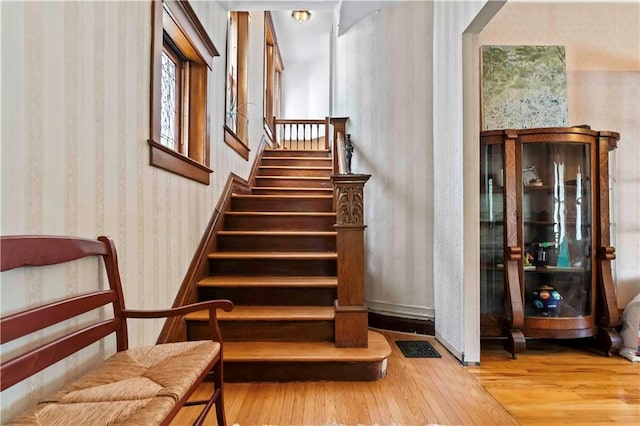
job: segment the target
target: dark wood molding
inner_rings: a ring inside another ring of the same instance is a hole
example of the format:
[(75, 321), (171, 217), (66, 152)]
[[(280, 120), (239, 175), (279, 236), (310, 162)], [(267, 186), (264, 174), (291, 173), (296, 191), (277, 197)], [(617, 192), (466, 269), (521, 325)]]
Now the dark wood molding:
[(435, 321), (430, 319), (412, 319), (386, 315), (373, 312), (368, 312), (368, 318), (369, 326), (373, 328), (403, 332), (414, 333), (431, 336), (435, 335)]
[(249, 159), (249, 154), (250, 150), (247, 144), (244, 143), (229, 127), (225, 125), (224, 128), (224, 139), (225, 143), (229, 146), (244, 159), (248, 161)]
[[(223, 226), (224, 213), (230, 205), (232, 193), (250, 193), (248, 182), (235, 174), (231, 173), (228, 178), (215, 209), (201, 239), (173, 303), (173, 308), (195, 302), (197, 298), (196, 284), (199, 280), (208, 275), (208, 269), (209, 265), (208, 254), (217, 248), (216, 232)], [(186, 340), (184, 320), (175, 318), (167, 320), (158, 338), (158, 343), (162, 343)]]
[(262, 156), (267, 145), (271, 146), (271, 144), (267, 137), (263, 135), (257, 149), (256, 155), (248, 180), (249, 184), (253, 187), (255, 183), (255, 179), (258, 173), (261, 160)]
[(209, 186), (210, 180), (210, 175), (213, 170), (158, 143), (149, 139), (150, 151), (150, 164), (154, 166), (185, 177)]
[(163, 0), (164, 7), (183, 33), (189, 37), (191, 43), (195, 45), (196, 52), (202, 61), (211, 69), (213, 57), (220, 55), (204, 27), (187, 0)]

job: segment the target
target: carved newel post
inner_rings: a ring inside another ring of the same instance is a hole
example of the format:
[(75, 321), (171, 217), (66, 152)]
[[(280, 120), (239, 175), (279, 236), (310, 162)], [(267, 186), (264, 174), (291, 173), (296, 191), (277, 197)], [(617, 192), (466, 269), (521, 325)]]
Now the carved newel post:
[(355, 174), (341, 174), (330, 177), (336, 189), (336, 203), (337, 221), (335, 228), (337, 232), (338, 274), (338, 284), (337, 299), (335, 303), (335, 347), (367, 347), (368, 341), (368, 313), (364, 301), (364, 230), (366, 226), (364, 222), (364, 186), (371, 175)]

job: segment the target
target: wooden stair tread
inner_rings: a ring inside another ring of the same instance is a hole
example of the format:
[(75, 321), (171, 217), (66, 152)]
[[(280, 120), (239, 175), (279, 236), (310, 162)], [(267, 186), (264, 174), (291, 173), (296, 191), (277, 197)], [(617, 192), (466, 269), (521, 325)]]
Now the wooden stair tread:
[(232, 194), (232, 198), (245, 199), (257, 199), (280, 200), (278, 199), (287, 200), (295, 200), (300, 199), (304, 200), (311, 199), (331, 199), (334, 197), (331, 195), (309, 195), (273, 194)]
[(308, 161), (306, 160), (317, 161), (326, 162), (332, 159), (329, 157), (319, 157), (297, 156), (264, 156), (263, 155), (262, 160), (293, 160), (293, 161), (297, 160), (301, 160)]
[(322, 216), (334, 216), (337, 214), (334, 212), (278, 212), (272, 212), (250, 211), (225, 211), (224, 215), (237, 215), (260, 216)]
[(285, 180), (318, 180), (328, 181), (332, 178), (328, 176), (291, 176), (281, 175), (277, 176), (267, 175), (257, 175), (256, 178), (262, 179)]
[(223, 230), (217, 232), (217, 235), (228, 236), (289, 236), (310, 237), (314, 236), (323, 237), (330, 237), (338, 235), (336, 231), (231, 231)]
[[(335, 310), (333, 306), (250, 306), (236, 305), (231, 312), (218, 311), (217, 316), (219, 321), (333, 321), (335, 314)], [(185, 315), (185, 319), (192, 321), (208, 321), (209, 317), (207, 310), (192, 313)]]
[(371, 362), (382, 361), (391, 354), (391, 348), (384, 336), (379, 333), (368, 330), (368, 348), (336, 348), (334, 342), (224, 342), (224, 356), (225, 362), (329, 362)]
[(334, 188), (328, 188), (306, 187), (273, 187), (259, 186), (255, 186), (251, 188), (254, 190), (267, 190), (290, 191), (298, 191), (321, 192), (327, 192), (332, 193)]
[(258, 169), (274, 169), (297, 170), (333, 170), (332, 166), (303, 166), (281, 165), (261, 165)]
[(320, 287), (334, 288), (337, 287), (337, 277), (327, 276), (210, 276), (199, 281), (198, 285), (205, 287), (299, 287), (311, 287), (315, 288)]
[(245, 259), (249, 260), (254, 259), (289, 260), (326, 260), (337, 259), (337, 252), (234, 252), (228, 251), (230, 252), (212, 252), (207, 256), (211, 259)]
[(288, 153), (297, 153), (295, 154), (304, 153), (324, 153), (328, 155), (330, 153), (329, 149), (316, 149), (312, 150), (298, 149), (277, 149), (267, 148), (263, 151), (266, 153), (276, 153), (274, 152), (280, 153), (285, 151)]

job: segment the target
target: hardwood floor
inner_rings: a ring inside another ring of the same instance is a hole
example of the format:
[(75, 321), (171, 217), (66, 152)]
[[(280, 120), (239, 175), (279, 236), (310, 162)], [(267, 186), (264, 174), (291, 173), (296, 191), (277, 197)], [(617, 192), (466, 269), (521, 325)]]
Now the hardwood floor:
[[(394, 351), (388, 361), (388, 377), (376, 382), (229, 383), (225, 385), (226, 412), (229, 425), (323, 425), (327, 424), (362, 425), (417, 425), (438, 424), (442, 425), (581, 424), (640, 425), (640, 366), (620, 357), (608, 358), (547, 342), (528, 342), (529, 350), (514, 360), (497, 344), (484, 345), (480, 367), (463, 367), (432, 337), (384, 331)], [(405, 358), (395, 344), (394, 340), (427, 340), (442, 354), (443, 358)], [(195, 415), (185, 408), (174, 421), (174, 425), (189, 424)], [(210, 413), (207, 424), (215, 425), (215, 416)], [(202, 386), (201, 391), (205, 395), (209, 389)]]
[(467, 371), (523, 425), (530, 424), (613, 425), (640, 425), (640, 364), (631, 362), (617, 355), (609, 358), (581, 349), (573, 348), (550, 341), (527, 341), (527, 352), (519, 354), (517, 360), (512, 360), (498, 342), (483, 342), (480, 367), (468, 367)]

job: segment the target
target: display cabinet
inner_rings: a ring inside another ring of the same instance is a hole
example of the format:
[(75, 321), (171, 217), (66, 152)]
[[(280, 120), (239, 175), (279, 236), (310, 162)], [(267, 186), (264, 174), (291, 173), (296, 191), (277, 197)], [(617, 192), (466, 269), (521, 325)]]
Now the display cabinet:
[(526, 348), (526, 338), (588, 338), (609, 355), (620, 347), (620, 337), (615, 328), (620, 322), (617, 306), (611, 268), (616, 253), (610, 242), (609, 187), (609, 152), (616, 148), (620, 134), (608, 131), (594, 131), (585, 126), (577, 127), (487, 131), (481, 132), (481, 204), (480, 208), (481, 332), (483, 336), (506, 336), (504, 347), (514, 356)]

